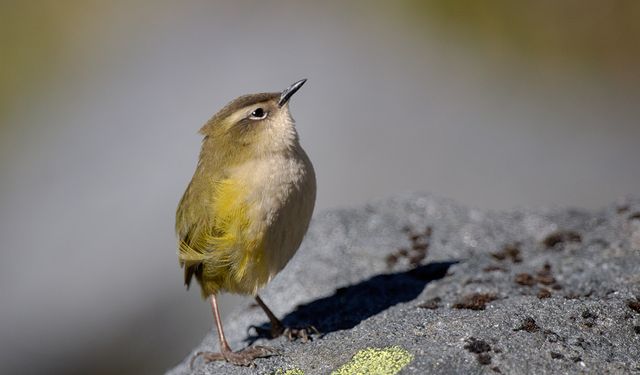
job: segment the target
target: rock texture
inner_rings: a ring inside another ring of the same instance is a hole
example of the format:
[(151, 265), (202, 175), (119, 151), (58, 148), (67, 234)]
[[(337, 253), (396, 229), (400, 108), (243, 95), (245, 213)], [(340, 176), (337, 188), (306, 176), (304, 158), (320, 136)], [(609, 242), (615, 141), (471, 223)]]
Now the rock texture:
[[(411, 354), (410, 360), (402, 362), (401, 374), (423, 374), (498, 373), (507, 374), (640, 373), (640, 200), (628, 200), (596, 212), (562, 209), (532, 211), (492, 212), (464, 208), (450, 201), (427, 195), (407, 195), (355, 209), (329, 211), (317, 215), (298, 254), (260, 295), (288, 325), (301, 326), (312, 324), (323, 333), (311, 342), (289, 341), (283, 337), (271, 341), (250, 326), (268, 328), (267, 319), (256, 306), (246, 306), (226, 318), (226, 331), (233, 347), (238, 349), (252, 343), (279, 348), (284, 355), (257, 360), (254, 368), (234, 367), (225, 363), (205, 363), (198, 359), (190, 371), (188, 364), (191, 354), (168, 374), (328, 374), (344, 366), (358, 353), (371, 348), (398, 348)], [(194, 351), (217, 350), (216, 333), (212, 330)]]

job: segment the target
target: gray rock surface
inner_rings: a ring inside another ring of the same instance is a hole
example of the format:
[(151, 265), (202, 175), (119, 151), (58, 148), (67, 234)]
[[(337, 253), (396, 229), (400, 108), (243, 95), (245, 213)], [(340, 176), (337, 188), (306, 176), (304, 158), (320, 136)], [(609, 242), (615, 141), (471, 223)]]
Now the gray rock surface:
[[(240, 349), (252, 342), (281, 349), (284, 355), (257, 360), (254, 368), (235, 367), (225, 363), (196, 361), (192, 371), (188, 365), (191, 354), (168, 374), (270, 374), (289, 369), (300, 369), (306, 374), (327, 374), (348, 362), (359, 350), (370, 347), (401, 346), (413, 355), (413, 360), (402, 370), (401, 374), (421, 374), (500, 373), (505, 374), (640, 373), (640, 302), (635, 298), (640, 298), (640, 200), (630, 199), (595, 212), (566, 209), (502, 212), (490, 212), (464, 208), (450, 201), (427, 195), (413, 194), (373, 203), (361, 208), (330, 211), (316, 215), (304, 243), (293, 260), (261, 293), (264, 300), (290, 326), (312, 324), (324, 333), (311, 342), (289, 341), (282, 337), (274, 340), (258, 337), (252, 325), (268, 328), (267, 320), (258, 307), (244, 306), (225, 320), (226, 332), (233, 348)], [(193, 353), (202, 350), (217, 351), (216, 331), (211, 331)]]

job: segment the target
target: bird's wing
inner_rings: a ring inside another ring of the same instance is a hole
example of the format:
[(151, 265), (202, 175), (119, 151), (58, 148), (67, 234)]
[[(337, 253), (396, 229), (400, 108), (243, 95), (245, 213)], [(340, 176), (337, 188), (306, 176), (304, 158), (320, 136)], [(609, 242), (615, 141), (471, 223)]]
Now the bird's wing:
[(206, 244), (205, 238), (210, 231), (211, 223), (212, 207), (207, 207), (206, 200), (202, 199), (203, 190), (193, 179), (186, 190), (178, 206), (176, 214), (176, 231), (178, 238), (178, 258), (181, 266), (184, 267), (184, 281), (188, 288), (194, 273), (198, 279), (202, 271), (202, 262), (208, 258), (209, 254)]
[(186, 191), (179, 205), (176, 216), (176, 229), (179, 239), (179, 247), (178, 256), (180, 263), (185, 269), (185, 283), (188, 287), (194, 274), (200, 282), (203, 270), (203, 263), (207, 262), (208, 272), (215, 273), (232, 266), (234, 274), (239, 278), (245, 273), (250, 251), (239, 252), (235, 251), (239, 246), (244, 249), (252, 249), (256, 246), (254, 237), (247, 240), (245, 230), (250, 224), (248, 217), (248, 207), (245, 200), (246, 190), (242, 181), (226, 178), (219, 178), (206, 181), (192, 182)]

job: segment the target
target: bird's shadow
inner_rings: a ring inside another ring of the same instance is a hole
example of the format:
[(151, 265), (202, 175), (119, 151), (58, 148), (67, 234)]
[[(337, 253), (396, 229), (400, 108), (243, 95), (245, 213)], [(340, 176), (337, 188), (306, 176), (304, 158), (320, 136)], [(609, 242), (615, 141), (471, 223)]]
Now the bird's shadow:
[[(318, 299), (303, 305), (299, 305), (295, 310), (285, 316), (282, 321), (286, 327), (304, 327), (313, 326), (324, 335), (331, 332), (353, 328), (362, 321), (399, 303), (408, 302), (415, 299), (423, 290), (428, 282), (443, 278), (451, 265), (458, 261), (435, 262), (420, 266), (407, 271), (394, 273), (376, 275), (368, 279), (352, 285), (339, 288), (330, 296)], [(255, 334), (251, 334), (244, 340), (251, 344), (262, 338), (270, 338), (270, 326), (267, 321), (254, 327)]]

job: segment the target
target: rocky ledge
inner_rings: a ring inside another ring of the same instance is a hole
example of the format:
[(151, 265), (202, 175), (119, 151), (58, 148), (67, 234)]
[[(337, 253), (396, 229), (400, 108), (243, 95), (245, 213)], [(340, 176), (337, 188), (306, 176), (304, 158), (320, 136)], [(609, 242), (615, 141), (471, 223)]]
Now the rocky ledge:
[(380, 201), (361, 208), (330, 211), (316, 215), (302, 247), (292, 261), (260, 294), (288, 326), (314, 325), (321, 333), (306, 343), (279, 338), (271, 341), (250, 326), (268, 328), (267, 320), (259, 308), (249, 304), (224, 320), (231, 345), (237, 349), (250, 344), (265, 345), (280, 349), (283, 355), (257, 360), (254, 368), (235, 367), (226, 363), (197, 360), (191, 370), (188, 361), (197, 350), (217, 351), (216, 331), (210, 331), (198, 348), (168, 374), (426, 374), (496, 373), (507, 374), (640, 373), (640, 200), (629, 199), (596, 212), (569, 209), (523, 210), (495, 212), (470, 209), (433, 196), (416, 194)]

